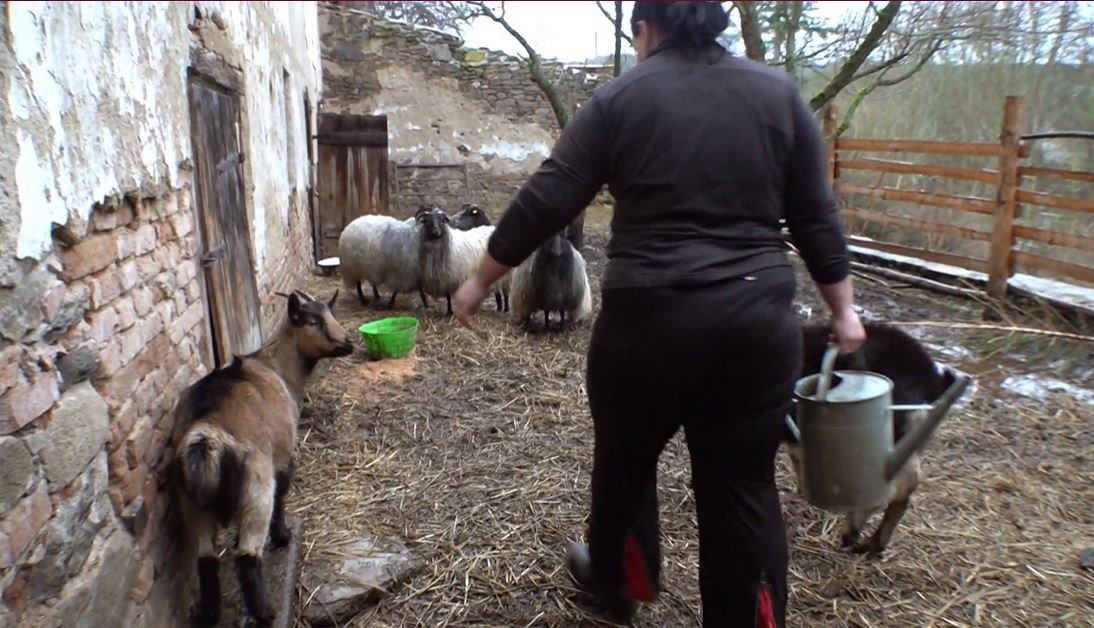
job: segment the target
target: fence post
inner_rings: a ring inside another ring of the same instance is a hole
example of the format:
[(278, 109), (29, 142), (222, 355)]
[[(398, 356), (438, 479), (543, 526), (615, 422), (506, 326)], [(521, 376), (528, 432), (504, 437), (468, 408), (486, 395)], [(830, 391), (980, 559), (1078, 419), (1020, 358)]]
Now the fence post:
[(823, 137), (827, 140), (827, 166), (829, 181), (835, 187), (836, 179), (838, 175), (836, 143), (838, 138), (834, 137), (838, 127), (838, 119), (836, 105), (829, 104), (823, 109), (822, 126)]
[(1020, 155), (1022, 116), (1022, 99), (1017, 96), (1006, 96), (1003, 121), (1000, 139), (1002, 151), (999, 158), (999, 178), (989, 260), (988, 295), (994, 298), (1003, 298), (1007, 291), (1007, 282), (1013, 271), (1013, 225), (1016, 212), (1016, 196), (1018, 185), (1018, 170)]

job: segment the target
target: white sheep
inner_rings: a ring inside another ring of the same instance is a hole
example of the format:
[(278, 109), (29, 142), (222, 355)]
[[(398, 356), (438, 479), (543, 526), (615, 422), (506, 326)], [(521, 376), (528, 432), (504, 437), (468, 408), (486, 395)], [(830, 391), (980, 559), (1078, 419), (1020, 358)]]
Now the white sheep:
[(558, 233), (551, 237), (511, 273), (512, 310), (519, 323), (526, 324), (535, 312), (542, 310), (544, 314), (544, 328), (548, 327), (550, 312), (558, 312), (560, 316), (560, 327), (564, 328), (568, 316), (571, 322), (578, 322), (586, 318), (592, 311), (592, 295), (584, 258), (562, 234)]
[(367, 281), (371, 286), (375, 300), (380, 300), (379, 287), (383, 286), (393, 291), (387, 307), (393, 309), (397, 293), (418, 291), (424, 307), (428, 307), (428, 302), (421, 288), (421, 278), (418, 269), (418, 258), (420, 245), (419, 232), (414, 217), (402, 221), (385, 215), (367, 215), (357, 218), (345, 227), (339, 239), (340, 274), (345, 287), (355, 287), (361, 304), (366, 302), (361, 286), (362, 281)]
[[(448, 315), (452, 315), (451, 296), (462, 283), (474, 275), (487, 250), (488, 241), (495, 227), (491, 225), (475, 227), (465, 231), (454, 229), (449, 225), (451, 218), (443, 211), (435, 208), (419, 210), (416, 217), (419, 225), (420, 241), (419, 271), (424, 292), (430, 296), (446, 298)], [(497, 310), (502, 311), (508, 309), (509, 279), (508, 274), (494, 285)]]

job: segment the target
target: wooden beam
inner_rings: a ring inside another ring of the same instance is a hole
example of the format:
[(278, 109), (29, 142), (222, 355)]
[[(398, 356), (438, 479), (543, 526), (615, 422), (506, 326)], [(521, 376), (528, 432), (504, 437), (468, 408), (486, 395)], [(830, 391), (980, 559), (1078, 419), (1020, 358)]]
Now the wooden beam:
[(1022, 101), (1020, 97), (1008, 96), (1005, 102), (1003, 122), (1000, 138), (1000, 153), (998, 170), (1000, 174), (994, 217), (993, 234), (988, 265), (988, 295), (994, 298), (1004, 298), (1007, 290), (1007, 281), (1013, 273), (1013, 251), (1014, 237), (1013, 226), (1017, 205), (1019, 155), (1022, 120)]
[(369, 147), (386, 148), (388, 144), (388, 135), (386, 131), (369, 131), (340, 131), (322, 132), (313, 137), (322, 145), (335, 145)]
[(841, 211), (846, 215), (883, 224), (888, 224), (903, 227), (914, 230), (982, 241), (989, 241), (993, 235), (989, 232), (947, 224), (900, 216), (895, 216), (876, 211), (850, 207), (846, 207)]
[(874, 152), (897, 152), (952, 155), (983, 156), (999, 156), (1001, 149), (1000, 145), (991, 143), (954, 142), (896, 140), (842, 138), (836, 141), (836, 150), (852, 150)]
[(1024, 269), (1032, 269), (1043, 270), (1074, 279), (1087, 282), (1094, 283), (1094, 268), (1062, 261), (1055, 259), (1024, 252), (1017, 251), (1012, 253), (1015, 266)]
[(956, 168), (874, 159), (858, 159), (856, 160), (841, 160), (839, 164), (840, 168), (852, 170), (861, 170), (943, 177), (953, 179), (979, 181), (994, 184), (998, 183), (998, 173), (993, 170), (976, 170), (960, 168)]
[(1075, 171), (1043, 167), (1023, 166), (1019, 168), (1019, 175), (1023, 177), (1039, 177), (1058, 178), (1077, 181), (1094, 182), (1094, 172), (1080, 171)]
[(985, 198), (927, 193), (883, 187), (869, 187), (844, 184), (840, 184), (836, 190), (841, 194), (859, 195), (893, 201), (908, 202), (986, 214), (992, 214), (994, 210), (994, 203)]
[(1069, 247), (1085, 251), (1094, 251), (1094, 238), (1075, 234), (1058, 232), (1016, 225), (1013, 229), (1015, 237), (1051, 245)]
[(1094, 213), (1094, 200), (1087, 199), (1087, 200), (1021, 190), (1017, 190), (1017, 201), (1026, 204), (1038, 205), (1058, 209), (1082, 212)]
[(985, 261), (973, 258), (890, 243), (873, 240), (852, 235), (847, 237), (849, 244), (881, 251), (948, 265), (980, 272), (987, 272), (988, 265)]

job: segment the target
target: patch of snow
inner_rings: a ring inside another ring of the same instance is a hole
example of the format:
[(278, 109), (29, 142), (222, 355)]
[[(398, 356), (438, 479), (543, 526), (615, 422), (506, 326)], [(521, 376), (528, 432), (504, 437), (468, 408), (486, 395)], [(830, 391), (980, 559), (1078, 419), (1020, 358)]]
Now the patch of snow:
[(931, 350), (950, 359), (961, 361), (974, 359), (974, 355), (966, 348), (956, 344), (950, 345), (940, 345), (926, 342), (926, 346)]
[[(1010, 287), (1027, 292), (1035, 296), (1058, 302), (1066, 303), (1094, 311), (1094, 289), (1061, 281), (1022, 274), (1016, 274), (1007, 281)], [(849, 249), (854, 253), (905, 264), (952, 277), (968, 280), (981, 285), (987, 283), (987, 274), (945, 264), (925, 261), (917, 258), (850, 245)], [(870, 241), (869, 238), (855, 236), (859, 240)]]
[(1002, 388), (1026, 397), (1043, 401), (1053, 393), (1063, 393), (1085, 403), (1094, 403), (1094, 392), (1082, 387), (1048, 376), (1032, 374), (1024, 374), (1007, 377), (1001, 384)]
[(1017, 274), (1010, 278), (1008, 284), (1013, 287), (1060, 301), (1077, 304), (1087, 308), (1094, 309), (1094, 289), (1044, 278), (1021, 274)]

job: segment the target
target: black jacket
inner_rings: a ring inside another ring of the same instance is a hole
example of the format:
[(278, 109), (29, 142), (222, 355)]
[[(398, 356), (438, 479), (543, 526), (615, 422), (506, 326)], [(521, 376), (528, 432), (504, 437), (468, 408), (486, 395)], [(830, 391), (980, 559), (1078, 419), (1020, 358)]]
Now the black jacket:
[(517, 266), (551, 235), (561, 230), (582, 212), (606, 182), (616, 202), (607, 254), (610, 259), (601, 289), (705, 284), (789, 263), (779, 221), (783, 217), (814, 281), (824, 284), (839, 282), (849, 273), (849, 256), (826, 167), (826, 149), (817, 123), (792, 80), (780, 71), (727, 53), (718, 45), (691, 56), (674, 49), (657, 51), (643, 62), (595, 92), (567, 126), (551, 154), (521, 188), (492, 235), (488, 252), (503, 265)]

